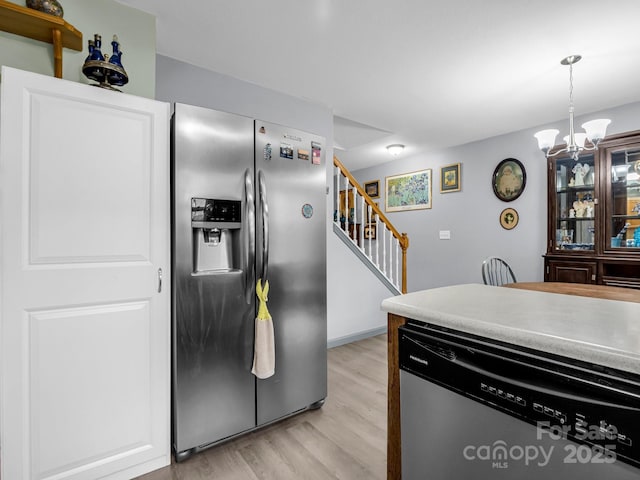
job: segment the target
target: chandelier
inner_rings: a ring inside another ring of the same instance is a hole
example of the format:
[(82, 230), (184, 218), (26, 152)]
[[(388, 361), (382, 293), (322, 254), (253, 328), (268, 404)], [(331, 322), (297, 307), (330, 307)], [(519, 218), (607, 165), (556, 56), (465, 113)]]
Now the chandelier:
[[(554, 147), (556, 137), (560, 131), (556, 129), (550, 129), (539, 131), (534, 135), (538, 141), (538, 146), (547, 158), (561, 154), (568, 153), (573, 160), (578, 160), (580, 152), (586, 150), (588, 151), (597, 149), (599, 142), (606, 136), (606, 129), (612, 120), (606, 119), (600, 119), (592, 120), (582, 124), (583, 132), (576, 133), (574, 129), (573, 77), (573, 65), (583, 58), (579, 55), (571, 55), (561, 60), (560, 64), (569, 66), (569, 134), (563, 138), (566, 144), (564, 148), (558, 150), (551, 154), (549, 152)], [(590, 145), (585, 144), (588, 141)]]

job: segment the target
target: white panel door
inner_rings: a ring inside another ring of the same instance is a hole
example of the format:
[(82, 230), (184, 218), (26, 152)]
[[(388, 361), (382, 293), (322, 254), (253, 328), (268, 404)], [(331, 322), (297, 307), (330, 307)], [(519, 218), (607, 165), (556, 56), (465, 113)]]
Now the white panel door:
[(1, 332), (2, 387), (0, 411), (2, 479), (67, 479), (130, 478), (170, 463), (170, 295), (169, 270), (169, 104), (4, 67), (2, 71), (2, 105), (0, 125)]

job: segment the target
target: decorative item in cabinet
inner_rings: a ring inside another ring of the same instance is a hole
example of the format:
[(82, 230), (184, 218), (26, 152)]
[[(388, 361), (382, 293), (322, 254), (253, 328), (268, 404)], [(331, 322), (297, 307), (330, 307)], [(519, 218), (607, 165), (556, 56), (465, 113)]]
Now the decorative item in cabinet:
[(611, 152), (611, 193), (610, 204), (612, 208), (610, 231), (610, 248), (615, 249), (640, 248), (640, 198), (640, 147)]
[(555, 161), (555, 189), (556, 223), (551, 234), (555, 234), (555, 240), (552, 244), (556, 250), (595, 250), (595, 214), (596, 200), (594, 186), (594, 175), (595, 169), (594, 154), (582, 156), (579, 163), (570, 158), (560, 158)]
[(40, 41), (49, 43), (53, 45), (54, 59), (54, 76), (62, 79), (62, 48), (68, 48), (78, 51), (82, 51), (82, 33), (60, 17), (41, 12), (37, 10), (13, 3), (6, 0), (0, 0), (0, 30)]

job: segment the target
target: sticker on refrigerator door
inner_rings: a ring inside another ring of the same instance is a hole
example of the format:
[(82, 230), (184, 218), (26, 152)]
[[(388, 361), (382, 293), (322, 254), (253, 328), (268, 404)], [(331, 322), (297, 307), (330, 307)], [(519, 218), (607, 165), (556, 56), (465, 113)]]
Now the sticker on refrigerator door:
[(321, 144), (316, 142), (312, 142), (311, 144), (312, 150), (312, 164), (316, 165), (320, 165), (321, 163)]
[(308, 161), (309, 159), (309, 151), (304, 149), (298, 149), (298, 159), (301, 160)]
[(272, 156), (272, 148), (270, 143), (267, 143), (264, 148), (263, 151), (264, 160), (267, 161), (271, 160)]
[(297, 142), (302, 142), (302, 138), (298, 136), (286, 133), (282, 136), (286, 139), (291, 140)]
[(291, 145), (285, 143), (281, 143), (280, 148), (280, 157), (289, 159), (293, 159), (293, 149)]
[(302, 212), (303, 217), (307, 219), (311, 218), (313, 215), (313, 206), (307, 203), (303, 205), (301, 210)]

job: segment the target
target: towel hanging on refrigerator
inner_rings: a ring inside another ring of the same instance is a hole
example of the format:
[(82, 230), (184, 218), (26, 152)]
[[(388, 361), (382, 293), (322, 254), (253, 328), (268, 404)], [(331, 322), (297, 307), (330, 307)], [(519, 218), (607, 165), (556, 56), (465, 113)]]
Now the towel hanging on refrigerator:
[(272, 319), (267, 308), (267, 304), (269, 287), (269, 282), (266, 281), (263, 288), (261, 279), (259, 279), (256, 288), (256, 294), (259, 300), (259, 304), (257, 316), (255, 322), (254, 356), (253, 362), (252, 373), (260, 379), (265, 379), (275, 374), (275, 355), (274, 332)]

